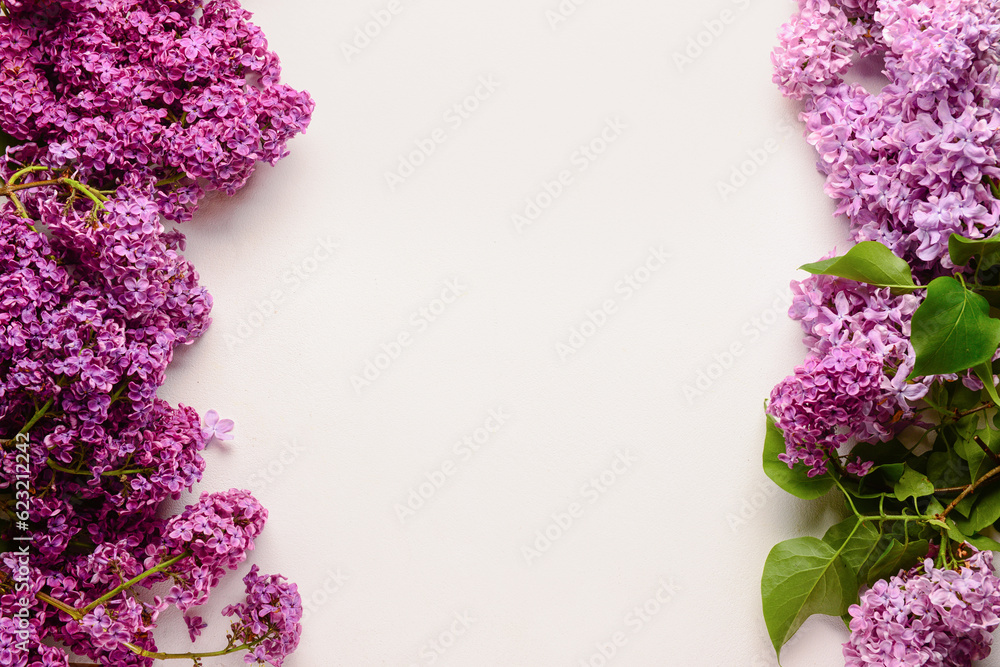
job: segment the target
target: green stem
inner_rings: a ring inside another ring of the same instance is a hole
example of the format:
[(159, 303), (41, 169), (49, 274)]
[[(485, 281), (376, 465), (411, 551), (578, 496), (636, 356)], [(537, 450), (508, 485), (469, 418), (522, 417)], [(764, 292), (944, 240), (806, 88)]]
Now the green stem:
[(831, 475), (831, 477), (840, 490), (843, 494), (849, 505), (853, 513), (856, 517), (861, 518), (862, 516), (858, 511), (852, 500), (850, 495), (843, 486), (839, 480), (837, 475)]
[(21, 177), (28, 173), (40, 171), (46, 171), (51, 168), (39, 165), (34, 165), (32, 166), (26, 167), (14, 173), (10, 178), (8, 182), (8, 186), (14, 186)]
[[(93, 201), (99, 207), (104, 209), (104, 203), (108, 198), (96, 190), (74, 179), (67, 177), (62, 177), (20, 184), (16, 184), (16, 178), (28, 171), (35, 171), (39, 169), (29, 167), (17, 172), (6, 185), (0, 187), (0, 196), (13, 197), (17, 191), (53, 185), (63, 185), (74, 189)], [(20, 205), (19, 209), (24, 208)]]
[(42, 418), (43, 418), (54, 403), (54, 397), (49, 399), (42, 407), (38, 409), (32, 417), (18, 433), (15, 437), (23, 435), (29, 432), (32, 427)]
[(993, 407), (992, 403), (987, 403), (982, 405), (981, 405), (963, 412), (955, 412), (955, 418), (960, 419), (964, 417)]
[(110, 600), (126, 589), (154, 574), (161, 572), (182, 559), (190, 555), (190, 552), (183, 552), (181, 554), (162, 562), (158, 565), (123, 583), (108, 593), (87, 605), (87, 606), (80, 610), (81, 615), (88, 613), (100, 605)]
[(42, 592), (37, 592), (35, 598), (69, 615), (75, 620), (79, 621), (83, 615), (79, 610), (60, 601)]
[(212, 652), (167, 653), (149, 651), (140, 648), (130, 643), (126, 642), (122, 644), (132, 651), (141, 656), (164, 660), (173, 659), (194, 659), (198, 658), (222, 656), (253, 647), (256, 644), (245, 643), (238, 646), (231, 646), (221, 650)]
[(76, 180), (64, 177), (65, 178), (58, 179), (63, 183), (77, 190), (89, 198), (97, 205), (103, 209), (104, 207), (104, 203), (108, 198), (86, 185)]
[(187, 173), (181, 172), (179, 173), (156, 182), (155, 187), (161, 187), (166, 185), (170, 185), (180, 181), (187, 177)]
[(116, 402), (120, 397), (121, 394), (127, 385), (129, 383), (125, 382), (112, 394), (110, 398), (112, 403)]
[[(92, 476), (93, 473), (89, 471), (75, 470), (64, 467), (49, 457), (47, 461), (47, 465), (54, 470), (68, 474), (84, 476)], [(138, 468), (134, 469), (122, 469), (107, 471), (100, 473), (101, 476), (113, 476), (151, 472), (150, 468)]]
[(993, 460), (995, 464), (1000, 463), (1000, 457), (996, 453), (991, 450), (979, 435), (975, 435), (974, 440), (979, 447)]

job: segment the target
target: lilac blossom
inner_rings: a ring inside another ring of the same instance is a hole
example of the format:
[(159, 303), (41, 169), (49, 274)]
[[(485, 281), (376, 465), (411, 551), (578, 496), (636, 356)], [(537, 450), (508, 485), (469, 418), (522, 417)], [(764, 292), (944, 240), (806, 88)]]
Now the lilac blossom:
[[(786, 453), (777, 457), (791, 467), (800, 462), (807, 466), (810, 477), (826, 473), (829, 459), (838, 455), (837, 450), (852, 437), (889, 439), (891, 433), (885, 426), (892, 415), (892, 408), (885, 405), (882, 388), (883, 374), (881, 357), (847, 343), (830, 349), (823, 357), (811, 356), (790, 376), (776, 386), (771, 394), (768, 410), (786, 437)], [(852, 463), (851, 467), (858, 472), (868, 472), (864, 463)]]
[[(1000, 143), (1000, 86), (996, 62), (1000, 47), (1000, 3), (974, 0), (942, 0), (931, 3), (912, 3), (901, 0), (855, 3), (812, 0), (800, 2), (800, 12), (780, 31), (780, 44), (773, 54), (776, 82), (786, 95), (806, 102), (802, 115), (808, 140), (819, 152), (818, 168), (826, 177), (826, 192), (838, 202), (837, 214), (847, 214), (855, 241), (877, 240), (911, 263), (920, 278), (931, 278), (952, 267), (947, 254), (947, 238), (953, 232), (977, 239), (997, 233), (1000, 205), (990, 192), (990, 182), (1000, 176), (997, 148)], [(881, 56), (889, 83), (877, 95), (843, 81), (843, 75), (859, 58)]]
[(232, 440), (234, 436), (230, 433), (235, 425), (232, 419), (220, 419), (218, 414), (214, 409), (210, 409), (205, 414), (203, 418), (203, 427), (202, 432), (207, 441), (211, 441), (213, 438), (222, 441)]
[[(0, 665), (66, 665), (69, 653), (103, 665), (151, 665), (153, 660), (135, 650), (156, 651), (153, 633), (159, 613), (171, 604), (185, 610), (204, 601), (223, 575), (245, 559), (266, 519), (266, 510), (245, 491), (206, 494), (175, 517), (163, 519), (163, 503), (193, 489), (206, 467), (202, 452), (209, 439), (229, 440), (232, 422), (165, 401), (157, 395), (177, 347), (195, 342), (209, 327), (212, 299), (184, 255), (185, 237), (163, 220), (186, 221), (208, 189), (232, 194), (248, 181), (260, 161), (273, 164), (287, 153), (287, 142), (309, 124), (313, 100), (280, 82), (280, 63), (237, 0), (166, 2), (162, 0), (6, 0), (0, 22), (0, 133), (15, 140), (0, 161), (0, 178), (9, 183), (16, 173), (21, 189), (0, 204), (0, 435), (0, 491), (9, 497), (22, 470), (14, 440), (28, 449), (31, 496), (29, 522), (34, 536), (30, 570), (32, 616), (26, 652), (12, 650), (14, 630), (7, 621), (19, 603), (12, 594), (0, 593)], [(170, 580), (166, 597), (116, 589), (124, 579), (140, 578), (134, 589)], [(85, 611), (72, 618), (34, 596), (43, 594), (56, 603)], [(21, 565), (0, 557), (0, 579), (7, 581)], [(295, 646), (287, 638), (267, 650), (276, 655)], [(195, 635), (204, 622), (191, 616), (188, 630)], [(14, 526), (4, 521), (0, 538), (9, 539)]]
[(281, 575), (259, 576), (257, 566), (253, 565), (250, 572), (244, 577), (246, 592), (246, 601), (224, 608), (223, 615), (236, 617), (231, 632), (238, 639), (255, 645), (245, 656), (245, 662), (267, 662), (277, 667), (281, 667), (284, 659), (296, 649), (301, 633), (302, 601), (295, 584), (288, 583)]
[(982, 660), (990, 654), (992, 634), (1000, 624), (1000, 581), (992, 570), (993, 552), (973, 550), (973, 554), (957, 569), (938, 568), (929, 557), (912, 569), (878, 582), (862, 595), (860, 603), (849, 608), (851, 637), (842, 649), (848, 667), (865, 667), (871, 665), (895, 665), (911, 667), (969, 667), (974, 660)]

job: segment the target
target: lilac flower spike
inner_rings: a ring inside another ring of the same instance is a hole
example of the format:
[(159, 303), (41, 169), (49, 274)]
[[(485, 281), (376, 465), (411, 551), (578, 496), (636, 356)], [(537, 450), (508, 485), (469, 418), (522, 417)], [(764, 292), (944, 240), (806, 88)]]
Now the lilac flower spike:
[(842, 648), (847, 667), (871, 667), (878, 665), (901, 667), (969, 667), (973, 661), (986, 658), (990, 653), (993, 633), (1000, 624), (1000, 581), (992, 570), (993, 553), (989, 551), (978, 551), (967, 546), (974, 554), (958, 569), (937, 568), (929, 558), (911, 570), (878, 582), (862, 596), (860, 605), (852, 605), (849, 611), (851, 638)]

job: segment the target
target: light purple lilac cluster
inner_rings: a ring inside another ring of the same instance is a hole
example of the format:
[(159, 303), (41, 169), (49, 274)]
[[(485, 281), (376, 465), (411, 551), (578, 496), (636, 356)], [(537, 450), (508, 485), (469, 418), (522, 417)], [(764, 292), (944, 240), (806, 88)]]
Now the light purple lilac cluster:
[[(185, 237), (162, 222), (189, 220), (207, 189), (233, 193), (246, 182), (259, 161), (274, 163), (287, 153), (286, 141), (307, 127), (314, 104), (308, 95), (280, 83), (280, 62), (235, 0), (4, 0), (0, 20), (0, 132), (17, 140), (0, 159), (0, 176), (9, 187), (0, 207), (0, 501), (0, 544), (26, 529), (16, 525), (13, 499), (18, 476), (30, 478), (28, 530), (32, 534), (30, 572), (9, 552), (0, 557), (0, 666), (67, 665), (74, 654), (104, 665), (151, 665), (158, 653), (153, 635), (158, 615), (170, 605), (185, 611), (204, 603), (224, 573), (244, 561), (268, 514), (245, 490), (206, 494), (174, 517), (162, 517), (162, 503), (193, 489), (205, 469), (202, 451), (212, 439), (228, 439), (232, 424), (210, 411), (204, 424), (193, 408), (168, 403), (156, 396), (176, 347), (194, 342), (209, 326), (212, 300), (183, 254)], [(251, 654), (278, 666), (299, 641), (301, 605), (296, 589), (278, 578), (256, 577), (232, 625)], [(165, 596), (135, 593), (159, 582), (169, 582)], [(192, 638), (205, 624), (198, 616), (188, 615)], [(121, 582), (137, 578), (136, 585), (121, 589)], [(14, 615), (27, 607), (27, 622)], [(27, 442), (27, 458), (16, 445)]]
[[(795, 370), (795, 374), (777, 385), (771, 393), (769, 409), (779, 427), (785, 432), (787, 452), (778, 458), (791, 467), (800, 462), (809, 468), (809, 477), (826, 473), (829, 460), (837, 455), (837, 449), (851, 438), (868, 439), (872, 437), (884, 437), (892, 416), (892, 407), (879, 403), (883, 378), (881, 357), (847, 343), (829, 350), (823, 357), (811, 356)], [(867, 474), (872, 464), (859, 461), (848, 463), (847, 471), (861, 475)]]
[[(1000, 4), (994, 1), (971, 0), (832, 2), (825, 0), (799, 0), (800, 12), (780, 30), (781, 43), (774, 53), (775, 81), (787, 96), (804, 101), (807, 138), (819, 154), (818, 168), (826, 175), (826, 192), (838, 202), (837, 212), (847, 214), (855, 241), (877, 240), (908, 261), (924, 277), (951, 266), (947, 252), (947, 239), (953, 231), (975, 239), (994, 235), (1000, 216), (1000, 203), (990, 192), (990, 184), (1000, 177), (997, 154), (1000, 143), (1000, 84), (996, 59), (1000, 48)], [(861, 58), (882, 59), (889, 83), (877, 94), (845, 82), (842, 76)]]
[[(994, 194), (1000, 181), (1000, 68), (1000, 0), (798, 0), (799, 12), (779, 30), (780, 43), (773, 53), (774, 81), (787, 97), (802, 101), (807, 140), (819, 152), (818, 168), (826, 178), (825, 190), (837, 203), (836, 213), (846, 215), (854, 241), (879, 241), (907, 262), (920, 283), (957, 271), (948, 256), (948, 239), (953, 232), (977, 240), (1000, 232), (1000, 200)], [(833, 277), (815, 276), (794, 284), (790, 316), (802, 323), (810, 357), (774, 390), (768, 409), (786, 435), (786, 463), (804, 463), (813, 475), (823, 472), (848, 440), (883, 441), (915, 421), (914, 407), (940, 377), (908, 379), (916, 360), (910, 340), (910, 321), (923, 296), (894, 294), (885, 289)], [(843, 647), (848, 666), (876, 665), (941, 667), (967, 664), (988, 655), (1000, 611), (1000, 595), (989, 551), (975, 554), (957, 569), (935, 568), (932, 561), (874, 585), (851, 610), (851, 640)], [(878, 92), (844, 81), (849, 70), (863, 60), (882, 65), (887, 82)], [(844, 465), (845, 472), (863, 476), (870, 467), (859, 461)]]
[(993, 632), (1000, 626), (1000, 581), (992, 571), (993, 553), (968, 548), (973, 554), (957, 569), (938, 568), (930, 558), (909, 571), (878, 582), (862, 596), (860, 605), (851, 605), (850, 612), (851, 639), (843, 648), (847, 667), (868, 667), (879, 665), (898, 667), (967, 667), (989, 655)]
[[(952, 232), (976, 239), (994, 235), (1000, 218), (1000, 202), (990, 190), (1000, 182), (1000, 85), (997, 58), (1000, 53), (1000, 1), (948, 0), (916, 3), (905, 0), (799, 0), (799, 11), (779, 32), (780, 43), (773, 53), (776, 83), (786, 96), (803, 101), (807, 139), (819, 152), (818, 169), (827, 176), (826, 190), (838, 203), (837, 213), (848, 216), (854, 241), (879, 241), (910, 264), (918, 280), (927, 281), (953, 268), (946, 248)], [(885, 368), (876, 405), (895, 408), (891, 422), (897, 432), (911, 422), (913, 402), (925, 395), (935, 377), (906, 381), (916, 360), (909, 339), (909, 322), (921, 296), (894, 296), (887, 290), (819, 275), (793, 283), (792, 317), (802, 322), (810, 352), (819, 362), (833, 349), (846, 343), (880, 357)], [(863, 58), (883, 60), (888, 84), (877, 94), (845, 82), (844, 75)], [(787, 421), (790, 461), (810, 432), (825, 429), (824, 421), (803, 408), (795, 421)], [(884, 439), (894, 434), (878, 423), (882, 410), (861, 416), (868, 436)]]

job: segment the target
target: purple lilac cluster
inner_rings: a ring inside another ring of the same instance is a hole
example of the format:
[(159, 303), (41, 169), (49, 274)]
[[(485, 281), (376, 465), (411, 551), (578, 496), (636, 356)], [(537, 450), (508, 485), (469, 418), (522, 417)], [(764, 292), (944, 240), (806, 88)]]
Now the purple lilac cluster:
[[(792, 466), (801, 460), (814, 476), (826, 472), (828, 460), (838, 456), (838, 449), (852, 438), (863, 441), (888, 440), (913, 420), (913, 404), (926, 394), (935, 377), (907, 380), (913, 368), (915, 355), (910, 339), (910, 319), (921, 300), (913, 295), (893, 295), (888, 288), (877, 288), (858, 282), (820, 275), (792, 284), (792, 305), (788, 314), (802, 323), (809, 355), (802, 366), (773, 389), (768, 411), (785, 434), (787, 451), (782, 460)], [(871, 467), (870, 462), (851, 461), (844, 464), (848, 472), (864, 476)], [(853, 359), (863, 359), (860, 372)]]
[[(769, 410), (786, 436), (787, 452), (778, 457), (790, 467), (801, 461), (809, 470), (809, 476), (825, 474), (829, 458), (837, 456), (837, 450), (852, 437), (864, 439), (887, 436), (884, 425), (892, 418), (892, 407), (879, 403), (883, 378), (881, 357), (847, 343), (831, 349), (822, 357), (813, 356), (795, 370), (795, 374), (777, 385), (771, 393)], [(849, 471), (862, 475), (867, 474), (871, 463), (851, 462)]]
[(900, 667), (967, 667), (989, 655), (993, 632), (1000, 626), (1000, 581), (992, 571), (993, 553), (988, 551), (978, 552), (967, 546), (974, 553), (957, 569), (936, 568), (931, 558), (909, 571), (878, 582), (862, 596), (860, 605), (851, 605), (850, 612), (851, 639), (843, 648), (847, 667), (866, 667), (874, 665), (892, 665)]
[(301, 632), (300, 620), (303, 612), (296, 585), (288, 582), (279, 575), (260, 576), (256, 564), (244, 578), (247, 601), (226, 607), (223, 611), (223, 615), (236, 617), (231, 626), (231, 633), (237, 640), (252, 641), (260, 637), (265, 637), (245, 658), (246, 662), (269, 662), (280, 667), (285, 656), (291, 653), (297, 646)]
[[(774, 51), (775, 81), (787, 96), (806, 102), (802, 117), (807, 129), (807, 139), (819, 152), (818, 168), (826, 175), (826, 192), (838, 202), (837, 212), (847, 214), (855, 240), (881, 241), (926, 277), (951, 266), (947, 252), (947, 239), (953, 231), (975, 239), (993, 235), (1000, 219), (1000, 204), (989, 188), (1000, 175), (997, 151), (1000, 146), (1000, 85), (997, 62), (1000, 46), (1000, 2), (976, 0), (942, 0), (916, 3), (908, 0), (849, 1), (799, 0), (800, 12), (780, 30), (781, 45)], [(888, 83), (878, 94), (845, 82), (842, 76), (861, 58), (882, 58)]]
[[(779, 30), (780, 43), (773, 53), (774, 80), (786, 96), (803, 101), (807, 139), (819, 152), (818, 168), (826, 177), (826, 190), (838, 203), (837, 213), (848, 216), (854, 241), (879, 241), (910, 264), (918, 280), (927, 281), (953, 268), (946, 248), (952, 232), (976, 239), (994, 235), (1000, 220), (1000, 202), (991, 191), (1000, 181), (1000, 86), (997, 60), (1000, 53), (1000, 1), (946, 0), (919, 4), (902, 0), (799, 0), (799, 12)], [(847, 280), (816, 276), (794, 283), (791, 316), (802, 323), (811, 355), (821, 361), (833, 348), (846, 343), (876, 355), (885, 367), (877, 405), (896, 407), (891, 422), (898, 431), (911, 422), (913, 403), (926, 394), (934, 377), (906, 381), (916, 360), (909, 339), (909, 321), (922, 297), (902, 296)], [(875, 94), (843, 80), (849, 69), (862, 59), (881, 59), (889, 83)], [(790, 458), (815, 425), (801, 419), (787, 422), (794, 432), (787, 433)], [(874, 413), (863, 416), (868, 434), (886, 436)], [(785, 380), (786, 395), (796, 378)]]
[[(7, 553), (0, 561), (0, 666), (66, 665), (74, 654), (104, 665), (151, 665), (156, 649), (153, 633), (158, 615), (170, 605), (185, 611), (204, 602), (223, 574), (244, 561), (268, 514), (246, 491), (206, 494), (174, 517), (163, 518), (162, 503), (188, 492), (201, 478), (206, 463), (201, 452), (212, 439), (228, 439), (232, 423), (211, 411), (203, 424), (194, 408), (170, 404), (156, 395), (177, 347), (197, 341), (209, 325), (212, 300), (183, 254), (185, 237), (162, 222), (189, 220), (207, 189), (236, 192), (261, 160), (272, 164), (287, 153), (286, 141), (307, 127), (314, 104), (308, 95), (280, 83), (280, 63), (247, 13), (233, 0), (5, 0), (0, 21), (0, 133), (16, 140), (0, 159), (0, 176), (11, 188), (0, 206), (0, 500), (9, 508), (26, 457), (30, 494), (28, 523), (33, 539), (27, 591), (13, 586), (21, 564)], [(298, 642), (300, 602), (294, 588), (275, 579), (259, 578), (267, 582), (239, 612), (246, 642), (275, 666)], [(138, 595), (118, 585), (135, 577), (142, 588), (169, 580), (166, 595)], [(13, 536), (13, 516), (0, 516), (0, 542)], [(193, 636), (205, 625), (197, 616), (186, 617)], [(27, 604), (30, 621), (17, 622), (14, 615)]]
[[(1000, 233), (1000, 156), (1000, 0), (799, 0), (797, 14), (779, 30), (780, 43), (773, 53), (774, 81), (787, 97), (801, 101), (807, 141), (816, 148), (827, 194), (837, 202), (836, 214), (847, 216), (853, 241), (879, 241), (908, 263), (921, 284), (956, 271), (947, 252), (951, 233), (979, 240)], [(786, 435), (786, 463), (804, 463), (813, 475), (823, 471), (849, 437), (865, 441), (884, 440), (915, 421), (914, 408), (935, 381), (956, 376), (909, 378), (916, 358), (910, 340), (910, 322), (922, 296), (892, 294), (889, 290), (829, 276), (814, 276), (794, 284), (790, 316), (802, 323), (810, 356), (803, 365), (774, 389), (768, 409)], [(965, 547), (975, 554), (954, 568), (936, 568), (930, 559), (910, 571), (876, 583), (851, 610), (851, 640), (843, 647), (847, 665), (964, 666), (989, 654), (993, 631), (1000, 625), (1000, 590), (992, 569), (992, 554)], [(862, 60), (881, 65), (887, 81), (879, 91), (871, 91), (844, 78)], [(869, 467), (860, 461), (844, 466), (848, 474), (865, 475)]]
[(110, 183), (126, 182), (151, 189), (163, 216), (176, 220), (189, 218), (206, 187), (232, 193), (242, 186), (261, 160), (272, 164), (287, 154), (286, 141), (306, 128), (314, 105), (310, 97), (281, 83), (279, 58), (267, 48), (266, 38), (237, 0), (180, 0), (22, 0), (10, 3), (0, 36), (0, 126), (14, 138), (30, 142), (17, 155), (37, 163), (57, 167), (69, 166), (86, 181)]

